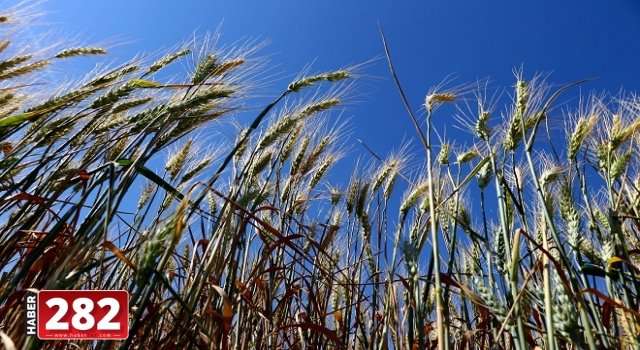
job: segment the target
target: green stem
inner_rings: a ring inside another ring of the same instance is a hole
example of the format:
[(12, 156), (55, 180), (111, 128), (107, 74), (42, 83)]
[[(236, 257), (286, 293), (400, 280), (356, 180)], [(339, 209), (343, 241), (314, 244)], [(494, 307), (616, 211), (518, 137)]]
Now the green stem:
[[(444, 321), (444, 301), (442, 295), (440, 272), (439, 249), (439, 240), (436, 222), (436, 205), (434, 196), (432, 166), (431, 131), (431, 120), (432, 112), (430, 108), (427, 111), (427, 131), (426, 135), (428, 148), (427, 149), (427, 169), (429, 185), (428, 188), (428, 193), (431, 216), (430, 225), (431, 223), (431, 237), (433, 249), (433, 260), (435, 285), (434, 290), (436, 301), (436, 328), (438, 339), (438, 350), (445, 350), (448, 346), (449, 340), (446, 336)], [(420, 339), (421, 345), (420, 349), (424, 348), (422, 343), (424, 340)]]

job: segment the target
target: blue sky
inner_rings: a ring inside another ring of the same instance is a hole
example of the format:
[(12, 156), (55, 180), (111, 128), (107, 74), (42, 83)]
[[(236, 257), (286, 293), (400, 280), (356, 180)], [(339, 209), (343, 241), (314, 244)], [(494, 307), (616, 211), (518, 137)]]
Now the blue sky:
[[(65, 33), (81, 34), (84, 43), (107, 42), (131, 42), (110, 49), (112, 56), (125, 60), (141, 52), (153, 52), (179, 44), (196, 32), (200, 34), (214, 30), (223, 21), (221, 43), (231, 43), (244, 38), (264, 38), (272, 43), (260, 52), (268, 55), (283, 79), (270, 85), (264, 93), (275, 95), (307, 64), (313, 62), (312, 72), (336, 69), (352, 63), (363, 62), (384, 53), (376, 21), (381, 23), (385, 31), (399, 77), (414, 109), (418, 110), (428, 89), (453, 72), (458, 76), (457, 83), (489, 77), (495, 86), (513, 86), (513, 68), (523, 66), (527, 78), (538, 72), (552, 72), (550, 82), (562, 84), (593, 77), (601, 78), (582, 87), (583, 91), (598, 90), (618, 91), (622, 87), (632, 92), (640, 88), (640, 68), (637, 63), (640, 50), (640, 4), (633, 1), (361, 1), (348, 0), (310, 1), (195, 1), (56, 0), (46, 2), (40, 6), (47, 14), (43, 19)], [(352, 117), (353, 138), (359, 138), (384, 150), (399, 144), (405, 135), (412, 136), (413, 131), (383, 60), (379, 60), (364, 71), (367, 75), (384, 78), (370, 80), (359, 90), (369, 96), (356, 98), (357, 104), (350, 106), (345, 116)], [(456, 129), (447, 128), (447, 136), (455, 137)]]
[[(302, 68), (314, 61), (311, 72), (332, 70), (383, 55), (383, 48), (377, 25), (378, 20), (384, 28), (398, 74), (414, 110), (418, 111), (428, 89), (452, 73), (458, 76), (456, 84), (489, 77), (495, 87), (511, 87), (514, 83), (513, 69), (523, 66), (526, 79), (538, 72), (552, 72), (549, 82), (563, 84), (594, 76), (601, 78), (580, 87), (584, 90), (635, 91), (640, 87), (640, 68), (637, 63), (640, 51), (640, 3), (632, 1), (392, 1), (331, 0), (327, 1), (219, 1), (187, 0), (183, 1), (57, 0), (42, 3), (39, 8), (48, 13), (41, 19), (62, 34), (78, 34), (83, 44), (102, 43), (127, 43), (110, 48), (111, 56), (125, 61), (139, 53), (152, 53), (178, 45), (194, 35), (214, 31), (222, 21), (220, 44), (227, 44), (250, 38), (260, 38), (272, 42), (259, 53), (269, 56), (279, 79), (266, 87), (263, 95), (276, 96)], [(382, 154), (399, 145), (403, 139), (415, 134), (391, 78), (386, 63), (382, 58), (366, 68), (364, 74), (380, 78), (367, 79), (359, 90), (367, 96), (356, 96), (343, 115), (351, 118), (352, 141), (355, 145), (352, 154), (359, 155), (366, 153), (354, 140), (361, 139)], [(445, 134), (450, 138), (462, 138), (461, 132), (447, 124)], [(450, 124), (450, 113), (443, 110), (440, 118)], [(565, 95), (565, 101), (576, 97), (578, 89)]]

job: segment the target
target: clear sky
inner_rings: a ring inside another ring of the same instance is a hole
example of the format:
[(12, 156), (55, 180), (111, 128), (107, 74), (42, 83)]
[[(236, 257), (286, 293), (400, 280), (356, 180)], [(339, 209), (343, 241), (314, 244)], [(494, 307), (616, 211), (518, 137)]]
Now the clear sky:
[[(586, 78), (601, 77), (596, 81), (583, 85), (582, 90), (637, 91), (640, 87), (640, 3), (633, 1), (478, 1), (383, 1), (329, 0), (319, 1), (299, 0), (291, 1), (187, 0), (179, 1), (157, 0), (56, 0), (43, 3), (40, 8), (48, 14), (42, 19), (67, 33), (80, 34), (86, 44), (98, 42), (130, 42), (110, 49), (111, 55), (123, 60), (143, 52), (150, 53), (177, 45), (190, 38), (194, 32), (201, 34), (215, 30), (223, 21), (221, 44), (248, 38), (263, 38), (272, 43), (260, 52), (268, 56), (282, 79), (268, 86), (264, 94), (277, 95), (306, 64), (314, 62), (311, 72), (331, 70), (362, 62), (383, 54), (383, 48), (377, 26), (378, 20), (384, 28), (398, 74), (414, 110), (418, 110), (428, 89), (453, 72), (458, 76), (457, 84), (489, 77), (495, 86), (514, 86), (513, 69), (523, 65), (526, 79), (538, 72), (551, 72), (550, 82), (563, 84)], [(382, 153), (399, 144), (405, 136), (414, 136), (413, 129), (391, 80), (385, 60), (378, 60), (363, 72), (382, 79), (370, 79), (360, 90), (368, 97), (355, 97), (357, 103), (350, 106), (344, 115), (352, 118), (352, 140), (361, 139)], [(456, 138), (457, 129), (447, 126), (447, 137)], [(360, 146), (355, 146), (354, 153), (365, 152)], [(567, 98), (577, 96), (575, 89)]]

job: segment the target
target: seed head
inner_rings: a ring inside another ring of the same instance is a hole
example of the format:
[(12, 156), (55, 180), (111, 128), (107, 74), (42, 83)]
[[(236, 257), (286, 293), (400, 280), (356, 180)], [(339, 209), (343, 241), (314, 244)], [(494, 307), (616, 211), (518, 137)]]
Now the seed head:
[(166, 56), (152, 64), (147, 71), (146, 74), (151, 74), (156, 72), (163, 68), (172, 62), (192, 52), (188, 49), (183, 49), (175, 53), (167, 56)]
[(335, 160), (333, 157), (328, 157), (321, 165), (318, 169), (314, 174), (310, 182), (309, 188), (315, 188), (318, 183), (319, 183), (326, 173), (329, 168), (331, 167)]
[(561, 167), (555, 166), (551, 166), (546, 169), (541, 173), (540, 177), (540, 181), (543, 186), (549, 184), (553, 182), (557, 179), (558, 175), (562, 173), (565, 170)]
[(336, 105), (340, 104), (340, 99), (336, 98), (332, 98), (330, 99), (326, 99), (314, 104), (308, 106), (303, 109), (300, 113), (300, 117), (304, 118), (311, 115), (328, 109)]
[(192, 168), (187, 171), (180, 180), (180, 183), (184, 183), (190, 180), (197, 175), (209, 165), (212, 160), (211, 158), (205, 158)]
[(397, 176), (397, 171), (395, 168), (385, 183), (383, 191), (383, 197), (387, 200), (389, 199), (392, 192), (395, 187), (395, 183)]
[(127, 96), (135, 90), (135, 85), (127, 83), (117, 88), (113, 89), (109, 91), (105, 94), (99, 97), (90, 104), (89, 107), (95, 109), (109, 105), (117, 102), (122, 98)]
[(96, 87), (106, 84), (138, 70), (139, 68), (136, 66), (128, 66), (116, 72), (114, 72), (106, 75), (100, 76), (91, 81), (88, 85)]
[(478, 137), (483, 140), (485, 141), (489, 141), (490, 136), (491, 132), (491, 128), (488, 126), (488, 122), (490, 113), (487, 111), (483, 111), (480, 115), (476, 124), (475, 129)]
[(189, 139), (179, 151), (168, 160), (165, 166), (165, 170), (169, 173), (169, 179), (174, 180), (184, 167), (185, 162), (189, 154), (193, 140)]
[(290, 115), (288, 115), (282, 118), (281, 118), (266, 131), (265, 135), (258, 145), (258, 149), (263, 149), (267, 147), (280, 137), (285, 134), (291, 131), (296, 124), (298, 120)]
[(13, 93), (9, 92), (5, 92), (0, 94), (0, 107), (1, 107), (7, 104), (13, 99), (15, 95)]
[(217, 55), (208, 55), (203, 61), (199, 63), (192, 77), (191, 82), (194, 84), (200, 84), (206, 81), (210, 76), (215, 69), (217, 61)]
[(609, 175), (612, 180), (617, 178), (622, 175), (625, 169), (631, 158), (632, 152), (631, 150), (628, 150), (614, 160), (611, 166), (611, 170)]
[(0, 42), (0, 54), (3, 51), (9, 46), (10, 42), (9, 40), (5, 40), (5, 41)]
[(348, 192), (346, 200), (346, 207), (347, 213), (351, 214), (352, 213), (355, 206), (358, 194), (360, 191), (360, 180), (357, 179), (353, 181), (352, 182), (348, 190)]
[(372, 192), (376, 192), (387, 179), (392, 172), (394, 170), (398, 163), (397, 159), (396, 161), (393, 161), (384, 167), (380, 169), (376, 177), (372, 187)]
[(431, 94), (426, 97), (425, 102), (425, 106), (429, 109), (436, 104), (441, 104), (455, 101), (455, 96), (451, 93), (434, 93), (436, 94)]
[(405, 199), (402, 203), (400, 210), (403, 214), (409, 211), (410, 208), (415, 204), (419, 197), (427, 192), (429, 184), (427, 180), (425, 182), (419, 185), (409, 192)]
[(579, 151), (590, 132), (592, 131), (598, 119), (598, 115), (594, 113), (591, 117), (587, 118), (581, 117), (576, 124), (575, 129), (571, 135), (568, 148), (567, 156), (570, 161), (574, 161)]
[(8, 71), (4, 71), (0, 76), (0, 80), (10, 79), (30, 73), (41, 69), (49, 65), (51, 61), (45, 60), (18, 67)]
[(356, 214), (361, 218), (365, 216), (366, 216), (365, 209), (364, 211), (366, 200), (369, 194), (369, 189), (371, 184), (367, 181), (361, 188), (359, 192), (357, 201), (356, 206)]
[(319, 145), (311, 152), (308, 158), (300, 168), (299, 173), (304, 174), (311, 170), (314, 165), (316, 161), (324, 151), (329, 143), (331, 136), (325, 136), (321, 141)]
[(227, 89), (216, 87), (207, 90), (196, 95), (186, 100), (175, 103), (168, 106), (168, 110), (173, 113), (180, 114), (186, 112), (186, 111), (206, 104), (214, 100), (222, 98), (226, 98), (232, 95), (235, 91), (231, 89)]
[(449, 164), (449, 154), (451, 150), (450, 146), (446, 143), (442, 143), (441, 146), (440, 152), (438, 154), (437, 159), (438, 163), (442, 165), (446, 165)]
[(113, 146), (114, 147), (109, 148), (106, 154), (106, 160), (109, 161), (115, 161), (126, 147), (128, 141), (128, 137), (122, 137), (121, 139), (116, 142)]
[(290, 174), (293, 175), (297, 173), (300, 168), (302, 164), (303, 159), (305, 155), (310, 142), (310, 138), (307, 134), (304, 138), (295, 155), (291, 164)]
[(332, 206), (336, 206), (340, 201), (342, 197), (342, 191), (336, 188), (331, 188), (330, 191), (331, 198), (331, 202)]
[(142, 192), (140, 199), (137, 206), (137, 209), (140, 210), (144, 207), (150, 198), (151, 195), (155, 189), (155, 185), (153, 184), (149, 184)]
[(486, 162), (484, 166), (480, 169), (476, 176), (478, 183), (479, 187), (482, 189), (486, 188), (490, 181), (493, 173), (492, 163), (490, 162)]
[(145, 104), (153, 100), (153, 98), (151, 97), (148, 97), (144, 98), (126, 101), (114, 107), (111, 112), (114, 114), (120, 113)]
[(468, 162), (480, 156), (480, 153), (475, 149), (471, 149), (467, 151), (457, 155), (457, 163), (459, 164), (463, 164)]
[(0, 62), (0, 73), (1, 73), (14, 67), (32, 58), (34, 56), (32, 55), (25, 55), (23, 56), (19, 56)]
[(294, 92), (298, 92), (301, 88), (307, 87), (317, 82), (322, 81), (326, 81), (333, 82), (350, 78), (350, 74), (345, 70), (341, 70), (333, 72), (317, 75), (305, 78), (291, 83), (288, 88), (288, 91)]
[(273, 156), (273, 152), (267, 152), (261, 156), (257, 161), (254, 166), (252, 171), (254, 176), (259, 174), (269, 165), (271, 161)]
[(212, 76), (216, 76), (221, 75), (245, 63), (245, 59), (241, 58), (236, 58), (238, 59), (234, 59), (222, 62), (220, 65), (218, 65), (212, 73)]
[(294, 147), (300, 134), (302, 127), (302, 125), (298, 125), (298, 127), (294, 129), (290, 136), (288, 141), (285, 144), (280, 154), (280, 160), (282, 163), (286, 161), (290, 157)]
[(526, 109), (527, 103), (529, 98), (528, 83), (522, 80), (518, 80), (516, 84), (516, 95), (517, 107), (520, 111)]
[(60, 52), (53, 57), (61, 59), (72, 57), (74, 56), (91, 55), (96, 55), (107, 54), (106, 50), (99, 48), (85, 47), (87, 48), (72, 48), (64, 50)]

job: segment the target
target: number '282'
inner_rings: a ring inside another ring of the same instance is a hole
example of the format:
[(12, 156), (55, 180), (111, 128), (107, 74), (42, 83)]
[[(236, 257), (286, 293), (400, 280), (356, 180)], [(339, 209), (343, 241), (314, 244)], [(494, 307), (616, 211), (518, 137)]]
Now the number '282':
[(37, 318), (38, 322), (38, 338), (43, 339), (126, 339), (128, 335), (128, 293), (124, 291), (59, 291), (47, 290), (38, 292)]

